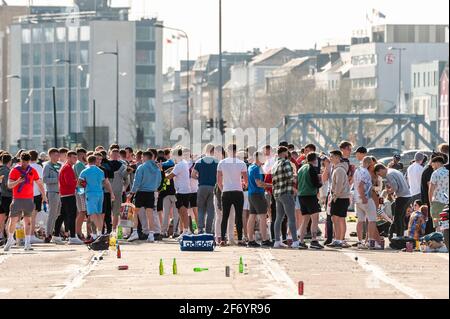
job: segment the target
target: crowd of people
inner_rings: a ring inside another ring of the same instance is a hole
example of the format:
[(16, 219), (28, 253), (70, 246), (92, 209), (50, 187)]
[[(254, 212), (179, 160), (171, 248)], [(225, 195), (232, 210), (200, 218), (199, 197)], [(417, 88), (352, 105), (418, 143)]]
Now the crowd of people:
[[(32, 250), (32, 244), (45, 243), (79, 245), (92, 243), (104, 234), (116, 233), (121, 222), (120, 215), (125, 203), (133, 203), (133, 228), (126, 240), (162, 241), (168, 238), (178, 239), (190, 234), (213, 234), (221, 247), (235, 244), (252, 248), (265, 247), (302, 249), (349, 248), (347, 226), (349, 209), (354, 206), (357, 218), (356, 248), (383, 250), (385, 237), (392, 238), (406, 235), (416, 238), (439, 230), (439, 214), (448, 204), (449, 165), (448, 160), (449, 146), (444, 144), (429, 157), (419, 151), (405, 173), (399, 155), (387, 167), (368, 154), (366, 148), (360, 146), (355, 150), (350, 142), (344, 141), (328, 154), (318, 153), (315, 145), (309, 144), (298, 150), (291, 144), (283, 141), (276, 149), (269, 145), (259, 149), (252, 147), (240, 150), (233, 143), (225, 148), (209, 144), (205, 146), (203, 154), (197, 156), (182, 146), (171, 149), (150, 149), (135, 152), (131, 147), (121, 148), (115, 143), (107, 149), (100, 146), (89, 152), (82, 148), (74, 150), (52, 148), (43, 154), (33, 150), (21, 150), (14, 156), (5, 151), (0, 151), (0, 245), (7, 251), (16, 244), (15, 232), (17, 223), (23, 223), (25, 230), (25, 250)], [(45, 235), (36, 230), (36, 215), (44, 211), (46, 215)], [(325, 224), (324, 234), (319, 227), (321, 223)]]

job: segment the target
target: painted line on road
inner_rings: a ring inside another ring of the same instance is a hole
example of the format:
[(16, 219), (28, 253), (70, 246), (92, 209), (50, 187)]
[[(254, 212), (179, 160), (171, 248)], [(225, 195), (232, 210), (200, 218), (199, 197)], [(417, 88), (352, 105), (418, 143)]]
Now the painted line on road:
[(436, 256), (437, 256), (448, 261), (449, 261), (449, 255), (447, 254), (443, 254), (437, 253)]
[(68, 281), (69, 281), (62, 290), (57, 293), (52, 299), (64, 299), (72, 290), (81, 286), (85, 277), (95, 268), (99, 261), (99, 257), (101, 257), (106, 253), (103, 251), (95, 254), (91, 259), (87, 265), (77, 270), (77, 273), (71, 276)]
[(0, 264), (1, 264), (11, 257), (11, 255), (0, 255)]
[(358, 255), (354, 253), (343, 253), (352, 260), (358, 263), (366, 272), (370, 273), (374, 278), (392, 286), (401, 292), (413, 299), (429, 299), (416, 290), (412, 288), (405, 285), (391, 277), (390, 277), (384, 272), (382, 268), (376, 265), (372, 264), (365, 258)]
[(273, 283), (269, 284), (269, 289), (275, 293), (270, 299), (306, 299), (306, 296), (298, 296), (298, 287), (288, 275), (276, 261), (275, 257), (271, 253), (270, 251), (265, 250), (263, 251), (259, 251), (258, 253), (261, 259), (265, 270), (269, 270), (266, 274)]
[(4, 294), (8, 293), (13, 289), (0, 288), (0, 294)]

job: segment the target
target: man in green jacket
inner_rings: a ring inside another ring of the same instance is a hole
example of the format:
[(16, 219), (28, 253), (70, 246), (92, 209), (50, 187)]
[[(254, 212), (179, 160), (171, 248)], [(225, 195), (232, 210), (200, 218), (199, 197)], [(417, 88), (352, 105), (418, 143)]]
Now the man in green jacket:
[(306, 158), (307, 163), (302, 166), (298, 172), (298, 193), (301, 210), (303, 218), (300, 234), (300, 245), (299, 249), (308, 249), (308, 246), (305, 244), (304, 239), (309, 222), (312, 221), (311, 228), (312, 240), (310, 246), (313, 249), (323, 249), (324, 247), (319, 243), (317, 239), (319, 216), (321, 209), (318, 198), (318, 192), (322, 185), (318, 174), (316, 168), (318, 164), (318, 158), (317, 153), (308, 153)]

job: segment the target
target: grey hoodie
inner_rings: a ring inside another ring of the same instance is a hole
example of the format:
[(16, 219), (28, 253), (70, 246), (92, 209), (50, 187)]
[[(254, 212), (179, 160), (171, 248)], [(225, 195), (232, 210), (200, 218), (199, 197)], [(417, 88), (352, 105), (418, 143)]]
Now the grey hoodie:
[(349, 165), (347, 162), (341, 162), (334, 167), (332, 175), (331, 194), (332, 192), (333, 199), (350, 199), (351, 197), (350, 186), (348, 177)]
[(109, 179), (113, 190), (114, 194), (122, 194), (124, 186), (126, 185), (128, 176), (127, 167), (124, 165), (122, 165), (119, 170), (115, 171), (114, 173), (114, 177), (113, 179)]
[(59, 175), (59, 170), (55, 170), (55, 169), (51, 163), (52, 162), (48, 162), (44, 164), (43, 175), (43, 182), (45, 183), (46, 187), (48, 193), (59, 193), (59, 183), (58, 179)]

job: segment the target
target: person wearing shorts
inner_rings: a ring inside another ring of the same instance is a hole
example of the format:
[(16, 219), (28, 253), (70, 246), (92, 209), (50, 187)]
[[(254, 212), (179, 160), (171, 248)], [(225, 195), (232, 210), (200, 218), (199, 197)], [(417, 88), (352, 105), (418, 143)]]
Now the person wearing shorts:
[(431, 165), (434, 170), (431, 176), (429, 190), (429, 198), (431, 205), (431, 215), (436, 231), (440, 231), (438, 222), (440, 218), (440, 215), (449, 202), (449, 171), (445, 167), (445, 161), (443, 157), (439, 156), (431, 160)]
[(0, 204), (0, 246), (2, 246), (6, 243), (6, 239), (4, 238), (5, 224), (7, 219), (10, 212), (10, 207), (12, 200), (12, 191), (8, 187), (8, 183), (9, 175), (11, 170), (12, 162), (12, 155), (3, 153), (1, 157), (2, 166), (0, 166), (0, 191), (1, 195)]
[(381, 249), (382, 247), (379, 242), (379, 235), (376, 222), (377, 222), (377, 209), (374, 201), (371, 195), (372, 185), (372, 179), (368, 169), (372, 162), (371, 157), (364, 157), (360, 167), (355, 171), (354, 178), (354, 195), (355, 209), (358, 220), (357, 228), (358, 242), (357, 248), (362, 249), (368, 248), (368, 246), (362, 241), (364, 240), (363, 227), (367, 220), (368, 226), (368, 238), (369, 242), (374, 241), (374, 246), (369, 246), (369, 248)]
[[(264, 176), (262, 168), (264, 161), (264, 155), (260, 152), (255, 152), (254, 156), (254, 164), (251, 165), (248, 170), (248, 191), (249, 213), (249, 217), (247, 225), (247, 231), (249, 240), (247, 247), (252, 248), (267, 247), (271, 247), (271, 242), (268, 237), (267, 226), (267, 220), (268, 204), (265, 195), (265, 189), (271, 187), (271, 185), (264, 182)], [(259, 227), (262, 239), (262, 245), (258, 244), (255, 239), (255, 225), (256, 219), (259, 219)]]
[[(82, 231), (82, 226), (87, 216), (86, 212), (87, 212), (86, 204), (85, 189), (80, 187), (77, 187), (75, 196), (76, 198), (77, 213), (76, 226), (76, 231), (78, 238), (83, 239), (84, 237)], [(76, 150), (77, 154), (78, 160), (74, 167), (75, 174), (78, 179), (82, 171), (86, 168), (87, 161), (86, 157), (87, 153), (86, 149), (80, 148)], [(88, 233), (89, 236), (90, 227), (87, 227)]]
[[(34, 202), (35, 208), (32, 215), (31, 226), (32, 228), (31, 235), (32, 233), (31, 242), (33, 244), (43, 243), (45, 241), (36, 237), (35, 231), (36, 217), (38, 213), (42, 211), (42, 196), (38, 188), (37, 184), (35, 182), (34, 189)], [(30, 166), (35, 169), (38, 173), (41, 180), (43, 176), (43, 168), (38, 162), (39, 153), (34, 150), (29, 151), (31, 158)]]
[(311, 152), (307, 154), (306, 161), (308, 162), (299, 169), (297, 178), (298, 180), (298, 198), (303, 218), (302, 221), (300, 235), (300, 242), (299, 249), (307, 249), (309, 248), (304, 241), (308, 226), (311, 220), (311, 230), (312, 240), (310, 244), (310, 248), (315, 249), (322, 249), (324, 248), (317, 239), (319, 219), (319, 214), (321, 210), (318, 197), (319, 190), (322, 186), (316, 167), (317, 167), (319, 159), (316, 152)]
[(13, 189), (13, 197), (9, 212), (10, 221), (8, 229), (8, 240), (4, 247), (4, 251), (9, 251), (11, 247), (15, 244), (14, 235), (16, 224), (23, 215), (26, 236), (24, 251), (34, 250), (31, 246), (31, 219), (34, 208), (34, 195), (33, 191), (34, 185), (36, 182), (42, 195), (43, 202), (47, 200), (43, 184), (36, 170), (30, 166), (31, 157), (29, 153), (23, 152), (20, 157), (20, 163), (11, 170), (8, 179), (8, 188)]
[(134, 196), (134, 202), (136, 209), (133, 218), (134, 228), (133, 232), (127, 241), (131, 242), (139, 239), (138, 229), (139, 221), (139, 215), (138, 213), (141, 208), (145, 209), (148, 230), (149, 230), (148, 242), (153, 242), (155, 241), (153, 229), (154, 229), (154, 221), (153, 210), (155, 207), (155, 193), (158, 189), (161, 183), (162, 178), (161, 175), (161, 169), (154, 160), (155, 156), (151, 151), (143, 152), (144, 163), (137, 168), (130, 194), (128, 195), (130, 200)]
[(97, 157), (93, 155), (88, 158), (89, 166), (81, 172), (79, 177), (78, 186), (85, 188), (86, 206), (87, 213), (95, 225), (96, 229), (96, 234), (91, 234), (94, 240), (102, 235), (102, 231), (104, 223), (103, 208), (103, 202), (104, 198), (103, 191), (104, 186), (111, 194), (111, 200), (114, 200), (114, 194), (110, 183), (105, 177), (104, 173), (97, 165)]
[(331, 203), (330, 212), (333, 224), (333, 228), (335, 232), (335, 240), (327, 246), (333, 248), (346, 248), (351, 247), (345, 242), (346, 226), (346, 220), (348, 208), (350, 204), (350, 185), (348, 176), (349, 166), (348, 162), (343, 160), (343, 153), (339, 150), (330, 152), (330, 161), (334, 168), (331, 178)]

